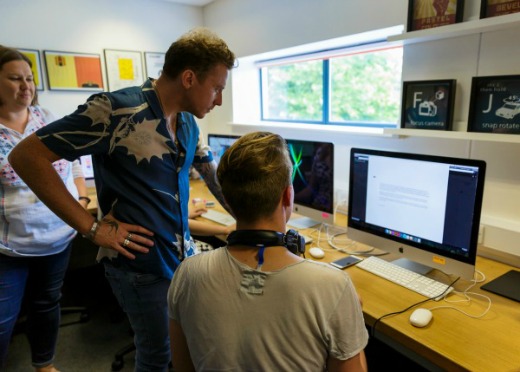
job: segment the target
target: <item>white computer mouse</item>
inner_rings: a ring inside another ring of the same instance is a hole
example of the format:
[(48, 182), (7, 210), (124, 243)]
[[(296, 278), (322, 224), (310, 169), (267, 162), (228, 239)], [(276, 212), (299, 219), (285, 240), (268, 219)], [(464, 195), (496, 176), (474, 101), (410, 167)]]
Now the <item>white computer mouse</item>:
[(423, 308), (419, 308), (415, 310), (414, 310), (410, 316), (409, 320), (412, 325), (416, 327), (420, 327), (421, 328), (427, 326), (431, 321), (433, 317), (433, 316), (432, 312), (428, 309)]
[(309, 254), (314, 258), (323, 258), (325, 254), (323, 250), (321, 248), (317, 247), (311, 247), (309, 250)]

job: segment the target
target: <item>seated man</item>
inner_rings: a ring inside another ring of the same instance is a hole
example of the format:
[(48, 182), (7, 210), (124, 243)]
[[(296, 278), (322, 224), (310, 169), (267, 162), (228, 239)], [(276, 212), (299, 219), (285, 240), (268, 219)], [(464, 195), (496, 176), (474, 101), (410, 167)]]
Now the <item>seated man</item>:
[(348, 274), (326, 264), (306, 260), (295, 254), (303, 248), (292, 230), (284, 234), (293, 207), (292, 168), (285, 140), (277, 135), (264, 132), (245, 134), (231, 146), (221, 159), (217, 174), (224, 195), (237, 220), (237, 230), (229, 235), (227, 247), (187, 258), (176, 271), (169, 290), (168, 299), (173, 364), (176, 371), (199, 370), (324, 371), (366, 371), (364, 351), (368, 338), (358, 297)]

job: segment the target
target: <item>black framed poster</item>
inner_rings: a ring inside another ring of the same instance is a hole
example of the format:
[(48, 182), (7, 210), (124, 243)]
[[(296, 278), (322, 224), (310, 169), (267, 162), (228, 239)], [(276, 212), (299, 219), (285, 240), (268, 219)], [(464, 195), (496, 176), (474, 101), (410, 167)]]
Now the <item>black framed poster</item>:
[(451, 130), (453, 117), (453, 110), (456, 85), (456, 80), (452, 79), (446, 80), (408, 81), (403, 83), (402, 107), (401, 112), (401, 128), (423, 129), (436, 130)]
[(468, 120), (468, 132), (475, 132), (520, 134), (520, 75), (508, 75), (501, 76), (473, 77), (472, 82), (470, 106)]
[(464, 0), (409, 0), (408, 11), (407, 32), (432, 28), (462, 22), (463, 18), (464, 4)]
[(520, 12), (520, 2), (517, 0), (481, 0), (481, 7), (480, 18), (485, 18), (499, 16), (513, 13)]

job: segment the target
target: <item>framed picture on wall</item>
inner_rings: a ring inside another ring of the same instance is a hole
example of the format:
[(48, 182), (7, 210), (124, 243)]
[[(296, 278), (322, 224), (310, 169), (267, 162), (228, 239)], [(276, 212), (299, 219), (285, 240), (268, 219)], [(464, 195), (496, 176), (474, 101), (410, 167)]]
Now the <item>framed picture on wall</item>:
[(100, 54), (94, 54), (67, 52), (45, 50), (44, 53), (45, 64), (47, 72), (48, 87), (50, 90), (89, 91), (101, 91), (104, 89)]
[(512, 134), (520, 134), (520, 75), (508, 75), (501, 76), (473, 77), (472, 81), (470, 105), (468, 120), (468, 132), (474, 132), (501, 133)]
[(448, 80), (408, 81), (403, 82), (402, 104), (401, 115), (401, 128), (414, 129), (443, 130), (451, 130), (452, 126), (454, 101), (455, 97), (456, 82), (453, 78)]
[(162, 71), (164, 63), (165, 57), (165, 53), (145, 52), (145, 58), (146, 76), (157, 79), (160, 75)]
[(513, 13), (520, 12), (520, 8), (518, 0), (481, 0), (481, 7), (480, 18), (485, 18), (498, 16)]
[(36, 89), (40, 91), (44, 90), (42, 70), (41, 64), (40, 53), (38, 50), (31, 49), (17, 48), (17, 50), (24, 54), (24, 55), (28, 57), (32, 64), (32, 71), (36, 88)]
[(142, 59), (142, 53), (138, 51), (115, 50), (109, 49), (104, 49), (108, 86), (109, 90), (113, 91), (132, 86), (140, 86), (144, 81)]
[(427, 29), (461, 22), (463, 18), (464, 0), (409, 0), (407, 30), (408, 32), (413, 31)]

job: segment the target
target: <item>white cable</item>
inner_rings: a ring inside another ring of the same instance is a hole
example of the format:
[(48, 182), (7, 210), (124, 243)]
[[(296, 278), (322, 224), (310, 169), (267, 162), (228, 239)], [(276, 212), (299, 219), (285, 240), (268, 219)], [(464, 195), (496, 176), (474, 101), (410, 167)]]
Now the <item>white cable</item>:
[(346, 202), (348, 201), (345, 199), (344, 199), (337, 203), (336, 204), (336, 205), (333, 212), (334, 223), (336, 223), (336, 217), (338, 212), (337, 212), (340, 205), (344, 205), (347, 206)]
[[(326, 227), (328, 231), (329, 225), (325, 224), (326, 223), (321, 223), (319, 227), (320, 228), (314, 228), (309, 232), (304, 234), (307, 235), (313, 239), (313, 246), (316, 246), (321, 248), (320, 244), (320, 243), (324, 241), (326, 242), (328, 240), (321, 237), (322, 231), (323, 228)], [(326, 250), (328, 248), (322, 248), (322, 249)]]
[[(469, 306), (472, 300), (471, 296), (475, 296), (483, 298), (487, 300), (487, 307), (481, 314), (477, 315), (470, 314), (457, 307), (453, 306), (437, 306), (429, 309), (431, 310), (440, 309), (452, 309), (458, 311), (463, 314), (471, 318), (478, 319), (484, 317), (489, 311), (491, 307), (492, 303), (491, 298), (482, 294), (468, 291), (472, 288), (478, 283), (485, 281), (485, 275), (481, 271), (475, 270), (475, 274), (474, 278), (469, 286), (462, 292), (453, 290), (453, 293), (463, 296), (463, 299), (457, 300), (450, 300), (445, 297), (443, 300), (447, 303), (454, 304), (461, 303), (465, 303)], [(475, 277), (478, 275), (482, 276), (480, 280)]]
[(348, 248), (357, 247), (357, 242), (351, 239), (347, 238), (342, 241), (346, 243), (346, 247), (340, 247), (337, 245), (335, 243), (336, 238), (341, 235), (346, 235), (346, 231), (333, 234), (328, 238), (328, 244), (335, 249), (343, 253), (350, 254), (350, 255), (355, 254), (362, 255), (367, 254), (373, 251), (375, 249), (372, 247), (368, 247), (368, 249), (362, 250), (352, 250)]

